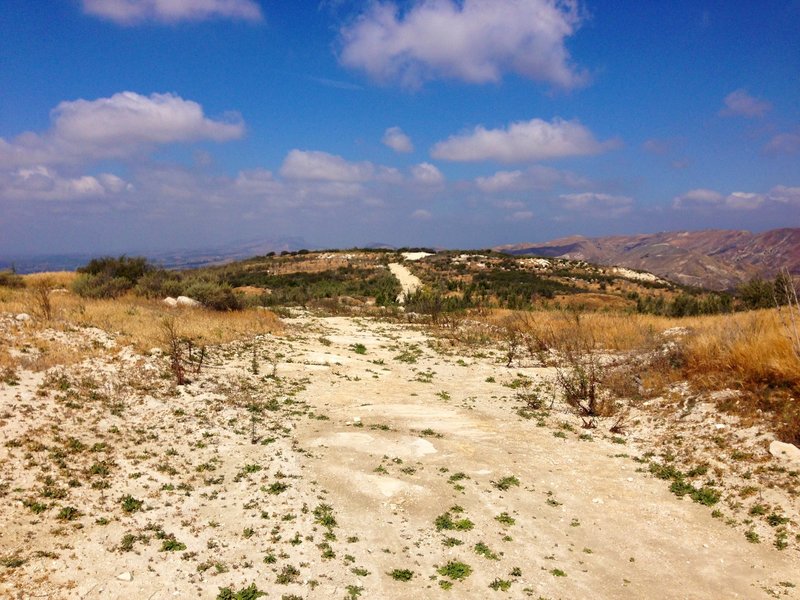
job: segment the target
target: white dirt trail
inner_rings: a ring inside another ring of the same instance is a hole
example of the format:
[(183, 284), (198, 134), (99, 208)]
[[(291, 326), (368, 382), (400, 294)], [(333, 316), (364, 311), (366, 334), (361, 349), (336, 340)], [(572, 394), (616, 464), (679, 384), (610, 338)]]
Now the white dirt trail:
[[(636, 440), (609, 435), (607, 424), (586, 434), (579, 419), (559, 404), (531, 419), (520, 415), (519, 381), (523, 375), (535, 385), (553, 378), (553, 369), (528, 366), (505, 367), (502, 348), (456, 348), (414, 326), (355, 317), (304, 316), (288, 319), (291, 335), (262, 338), (255, 352), (250, 343), (229, 344), (214, 351), (208, 367), (177, 389), (163, 378), (167, 358), (111, 355), (106, 363), (84, 373), (63, 369), (65, 379), (24, 372), (18, 385), (0, 384), (0, 598), (107, 599), (215, 598), (224, 586), (236, 591), (253, 584), (273, 598), (474, 599), (494, 598), (693, 599), (799, 598), (800, 556), (795, 545), (782, 552), (767, 543), (749, 544), (740, 530), (712, 517), (712, 509), (671, 494), (668, 483), (649, 474)], [(131, 373), (129, 377), (104, 398), (103, 373)], [(453, 560), (469, 565), (470, 572), (460, 580), (442, 568)], [(126, 494), (143, 503), (124, 511)], [(98, 377), (97, 388), (80, 382)], [(67, 505), (79, 510), (59, 517)]]
[(402, 287), (402, 292), (398, 295), (397, 300), (398, 303), (403, 303), (408, 296), (416, 292), (422, 285), (421, 280), (410, 272), (408, 268), (401, 264), (397, 263), (391, 263), (389, 266), (390, 271), (398, 280)]

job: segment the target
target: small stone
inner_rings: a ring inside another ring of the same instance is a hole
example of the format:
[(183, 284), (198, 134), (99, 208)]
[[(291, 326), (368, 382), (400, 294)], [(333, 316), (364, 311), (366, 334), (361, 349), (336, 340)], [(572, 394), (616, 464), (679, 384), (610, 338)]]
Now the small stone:
[(20, 322), (24, 322), (29, 321), (33, 318), (31, 316), (25, 313), (21, 313), (16, 315), (15, 319)]
[(131, 573), (129, 572), (124, 572), (117, 575), (116, 578), (118, 580), (127, 582), (131, 582), (133, 578)]
[(598, 497), (599, 498), (596, 498), (592, 499), (592, 503), (597, 504), (604, 504), (604, 503), (603, 499)]
[(362, 423), (361, 422), (361, 418), (357, 416), (354, 416), (352, 420), (354, 424)]

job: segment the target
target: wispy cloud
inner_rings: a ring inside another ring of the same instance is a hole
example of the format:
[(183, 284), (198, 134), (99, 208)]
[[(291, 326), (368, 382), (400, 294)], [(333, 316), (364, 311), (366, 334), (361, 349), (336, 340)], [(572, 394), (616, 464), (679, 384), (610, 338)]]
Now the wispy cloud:
[(575, 0), (466, 0), (457, 3), (452, 0), (422, 0), (403, 12), (395, 2), (373, 3), (369, 9), (341, 31), (342, 47), (340, 58), (344, 65), (365, 71), (372, 78), (382, 81), (398, 81), (405, 86), (416, 87), (429, 80), (441, 78), (456, 79), (472, 83), (498, 82), (505, 72), (512, 72), (533, 80), (545, 82), (562, 89), (570, 89), (585, 84), (588, 79), (586, 72), (573, 64), (564, 41), (574, 34), (584, 20)]
[(360, 91), (365, 90), (363, 86), (350, 82), (320, 77), (307, 76), (307, 79), (317, 83), (326, 87), (337, 89), (352, 91)]
[(744, 89), (738, 89), (728, 94), (724, 99), (724, 108), (720, 110), (720, 115), (728, 117), (737, 116), (751, 118), (762, 117), (772, 108), (772, 104), (768, 101), (753, 97)]
[(615, 217), (629, 212), (632, 210), (634, 202), (632, 198), (626, 196), (612, 195), (604, 193), (587, 192), (576, 194), (566, 194), (559, 196), (563, 206), (568, 210), (573, 211), (581, 211), (595, 216), (608, 217)]
[(229, 19), (255, 22), (263, 19), (261, 8), (255, 0), (82, 0), (83, 9), (85, 13), (126, 26), (147, 22), (175, 23), (182, 21), (201, 21), (213, 19)]
[(298, 180), (340, 182), (393, 181), (398, 181), (403, 178), (397, 169), (376, 165), (369, 161), (353, 162), (347, 160), (340, 156), (331, 154), (321, 151), (307, 151), (295, 149), (290, 151), (284, 160), (279, 173), (287, 179)]
[(475, 179), (476, 186), (485, 193), (502, 193), (516, 191), (550, 190), (559, 185), (565, 185), (569, 187), (581, 187), (589, 184), (586, 179), (568, 171), (564, 171), (540, 165), (534, 165), (525, 170), (499, 171), (489, 177), (479, 177)]
[(596, 139), (590, 130), (576, 120), (569, 121), (556, 118), (552, 122), (536, 119), (512, 123), (505, 129), (487, 129), (482, 126), (476, 126), (472, 132), (453, 136), (434, 145), (430, 154), (435, 158), (453, 161), (482, 161), (491, 160), (505, 163), (528, 162), (566, 157), (598, 154), (619, 146), (619, 141), (613, 140), (601, 142)]
[(765, 154), (772, 156), (781, 155), (790, 155), (800, 153), (800, 132), (788, 132), (775, 135), (768, 141), (763, 150)]
[(800, 206), (800, 187), (791, 187), (780, 185), (771, 188), (767, 193), (762, 193), (735, 191), (726, 195), (715, 190), (700, 188), (691, 190), (673, 199), (673, 208), (680, 210), (697, 210), (701, 211), (718, 210), (731, 210), (738, 211), (759, 209), (768, 205), (779, 205)]
[(133, 191), (134, 186), (115, 175), (107, 173), (69, 177), (60, 174), (54, 170), (43, 166), (20, 168), (8, 173), (0, 173), (0, 197), (17, 201), (35, 200), (54, 201), (66, 201), (86, 199), (94, 199), (113, 196)]

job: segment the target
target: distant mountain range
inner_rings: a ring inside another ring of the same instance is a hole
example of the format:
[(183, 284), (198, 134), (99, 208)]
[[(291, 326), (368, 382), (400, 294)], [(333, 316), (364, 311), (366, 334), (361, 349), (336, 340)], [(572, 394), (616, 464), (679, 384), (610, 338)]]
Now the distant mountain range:
[(511, 253), (584, 260), (591, 263), (620, 266), (647, 271), (682, 284), (720, 290), (731, 289), (755, 277), (773, 278), (780, 269), (787, 268), (793, 275), (800, 275), (800, 228), (782, 228), (755, 234), (747, 231), (731, 230), (711, 230), (687, 232), (671, 232), (591, 238), (576, 236), (558, 239), (543, 243), (520, 243), (496, 247), (495, 250)]

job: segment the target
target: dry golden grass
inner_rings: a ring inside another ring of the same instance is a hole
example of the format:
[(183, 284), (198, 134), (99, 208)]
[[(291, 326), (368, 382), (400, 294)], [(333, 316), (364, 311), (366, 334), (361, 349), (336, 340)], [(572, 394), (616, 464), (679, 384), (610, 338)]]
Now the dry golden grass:
[(743, 383), (800, 388), (800, 358), (793, 351), (790, 339), (775, 310), (762, 310), (732, 314), (686, 318), (673, 318), (648, 315), (617, 313), (542, 311), (527, 312), (505, 311), (493, 311), (487, 318), (493, 324), (517, 329), (521, 333), (531, 334), (549, 346), (557, 349), (578, 333), (585, 339), (593, 340), (595, 349), (615, 351), (648, 351), (663, 343), (662, 332), (677, 327), (687, 329), (688, 335), (675, 338), (685, 365), (685, 373), (694, 378), (718, 376), (721, 380), (732, 380)]
[[(650, 357), (645, 363), (634, 361), (631, 366), (640, 376), (645, 389), (656, 395), (664, 393), (670, 384), (686, 380), (697, 390), (738, 389), (742, 394), (737, 400), (720, 406), (722, 410), (733, 411), (749, 422), (766, 421), (783, 441), (800, 442), (800, 403), (795, 399), (800, 391), (800, 358), (793, 348), (790, 335), (774, 309), (741, 313), (680, 319), (623, 313), (524, 312), (496, 311), (487, 318), (502, 328), (509, 340), (515, 333), (526, 335), (541, 347), (554, 348), (566, 353), (593, 350), (624, 352)], [(662, 332), (672, 328), (682, 328), (686, 333), (665, 337)], [(606, 387), (612, 382), (604, 379)]]
[[(71, 293), (51, 293), (53, 319), (48, 324), (36, 319), (31, 329), (36, 330), (44, 327), (67, 328), (73, 326), (94, 327), (119, 335), (121, 344), (129, 344), (141, 351), (164, 346), (162, 324), (165, 319), (174, 318), (180, 335), (192, 339), (197, 344), (219, 344), (266, 333), (279, 333), (282, 329), (282, 324), (276, 315), (270, 311), (257, 309), (229, 312), (221, 312), (198, 308), (170, 308), (156, 300), (151, 300), (132, 295), (110, 300), (95, 300), (81, 298)], [(30, 289), (7, 290), (0, 295), (0, 312), (37, 314), (36, 300)]]
[(46, 283), (53, 288), (68, 288), (77, 276), (77, 272), (67, 271), (57, 271), (55, 272), (44, 272), (24, 275), (23, 279), (26, 285), (30, 287), (38, 283)]
[(774, 310), (763, 310), (732, 315), (692, 319), (697, 322), (691, 326), (691, 333), (685, 341), (686, 373), (697, 379), (722, 377), (721, 381), (730, 380), (743, 384), (795, 388), (800, 389), (800, 358), (793, 351), (790, 341)]
[(608, 312), (540, 311), (522, 311), (494, 310), (486, 317), (491, 324), (514, 328), (521, 333), (531, 335), (542, 341), (546, 346), (559, 349), (565, 341), (575, 336), (576, 332), (586, 339), (593, 340), (596, 349), (612, 351), (650, 350), (656, 342), (657, 335), (662, 331), (683, 323), (676, 320), (658, 316)]

